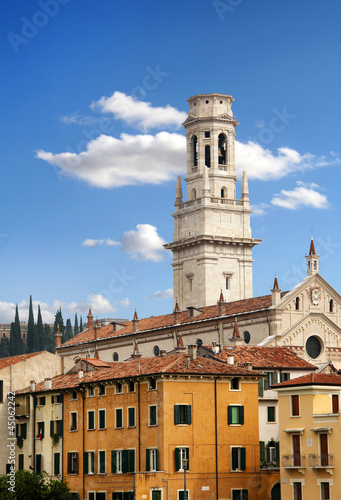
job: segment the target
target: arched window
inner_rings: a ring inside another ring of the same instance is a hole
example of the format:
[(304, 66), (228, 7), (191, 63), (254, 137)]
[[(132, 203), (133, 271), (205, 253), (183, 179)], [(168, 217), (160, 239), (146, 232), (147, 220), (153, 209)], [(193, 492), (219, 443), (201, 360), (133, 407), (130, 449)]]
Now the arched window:
[(329, 312), (333, 312), (334, 305), (333, 300), (332, 298), (329, 302)]
[(227, 140), (225, 134), (220, 133), (218, 137), (218, 164), (221, 165), (226, 165), (226, 158), (227, 144)]
[(314, 270), (317, 270), (317, 261), (314, 261)]
[(300, 301), (299, 297), (296, 297), (295, 302), (295, 310), (299, 310), (300, 306)]
[(153, 349), (154, 356), (159, 356), (160, 352), (159, 346), (157, 345), (155, 345)]
[(198, 145), (197, 136), (194, 135), (192, 139), (193, 155), (193, 165), (196, 166), (198, 165)]
[(119, 356), (117, 352), (114, 352), (113, 355), (113, 361), (115, 361), (115, 362), (119, 360)]
[(227, 191), (226, 187), (222, 187), (221, 190), (221, 198), (226, 198), (227, 196)]
[(205, 147), (205, 164), (209, 169), (210, 167), (210, 147), (211, 146), (207, 145)]
[(192, 197), (192, 200), (195, 200), (196, 198), (196, 190), (197, 189), (193, 188), (191, 193)]

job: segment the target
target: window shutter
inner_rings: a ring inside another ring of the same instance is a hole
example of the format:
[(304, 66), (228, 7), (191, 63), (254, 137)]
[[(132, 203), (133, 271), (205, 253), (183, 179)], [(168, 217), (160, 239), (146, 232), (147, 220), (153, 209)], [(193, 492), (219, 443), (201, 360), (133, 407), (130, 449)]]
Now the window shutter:
[(99, 456), (100, 463), (99, 466), (99, 470), (101, 473), (105, 472), (105, 451), (100, 451)]
[(147, 447), (146, 452), (146, 471), (150, 471), (150, 451)]
[(61, 438), (63, 435), (63, 420), (59, 420), (55, 423), (57, 423), (57, 433)]
[(266, 459), (269, 463), (270, 461), (270, 449), (268, 445), (266, 447)]
[(187, 424), (191, 424), (191, 405), (187, 405)]
[(276, 460), (279, 461), (280, 453), (280, 448), (279, 450), (280, 445), (279, 441), (277, 442), (276, 443)]
[(22, 470), (24, 467), (24, 456), (23, 454), (19, 454), (18, 456), (19, 460), (19, 470)]
[(231, 469), (234, 470), (236, 470), (238, 466), (238, 448), (232, 448), (231, 459), (232, 457), (232, 465)]
[(83, 454), (83, 466), (84, 474), (88, 474), (88, 454), (89, 453), (85, 452)]
[(67, 467), (68, 469), (67, 470), (69, 475), (71, 472), (71, 467), (72, 455), (73, 454), (69, 453), (67, 455)]
[(232, 406), (228, 406), (228, 425), (231, 425), (232, 423)]
[(42, 465), (41, 454), (37, 454), (36, 457), (36, 473), (41, 473)]
[(59, 395), (60, 399), (60, 402), (63, 403), (63, 399), (64, 395), (62, 394)]
[(45, 422), (42, 422), (41, 424), (42, 434), (42, 438), (44, 438), (44, 426)]
[(287, 375), (287, 380), (290, 380), (290, 372), (288, 372)]
[(135, 450), (128, 450), (128, 472), (134, 472), (135, 470)]
[(235, 500), (240, 500), (240, 490), (233, 490), (233, 492), (232, 499)]
[(34, 399), (34, 405), (36, 408), (37, 404), (37, 398), (35, 395), (33, 399)]
[(242, 490), (242, 500), (248, 500), (248, 490)]
[(265, 460), (265, 443), (264, 441), (260, 441), (260, 460)]
[(187, 470), (191, 469), (190, 468), (189, 453), (189, 448), (186, 448), (186, 456), (188, 461)]
[(240, 458), (241, 462), (240, 467), (243, 472), (246, 468), (246, 449), (244, 448), (240, 448)]
[(75, 473), (78, 474), (78, 463), (79, 459), (78, 456), (78, 452), (76, 452), (75, 455)]
[(266, 376), (264, 380), (264, 390), (268, 390), (269, 389), (269, 385), (268, 376), (269, 376), (268, 372), (266, 372)]
[(54, 422), (52, 419), (50, 422), (50, 437), (53, 437), (54, 433)]
[(285, 376), (284, 372), (281, 372), (280, 375), (280, 380), (281, 382), (285, 381)]
[(179, 448), (175, 448), (175, 465), (176, 471), (180, 470), (180, 452)]
[(177, 425), (179, 424), (180, 420), (180, 412), (179, 405), (174, 405), (174, 424)]
[(156, 470), (158, 470), (158, 451), (156, 448), (155, 453), (155, 460)]
[(51, 403), (54, 404), (54, 400), (55, 398), (53, 394), (51, 397)]
[(123, 450), (122, 453), (122, 472), (127, 474), (128, 470), (129, 461), (128, 463), (129, 458), (128, 455), (128, 450)]
[(244, 423), (244, 406), (240, 406), (239, 409), (239, 424), (243, 425)]
[(22, 438), (25, 439), (27, 438), (27, 423), (23, 423), (25, 424), (22, 424), (22, 429), (21, 427), (22, 434)]
[(111, 451), (111, 471), (112, 473), (116, 473), (116, 451)]
[(263, 397), (264, 392), (263, 383), (263, 379), (259, 381), (259, 386), (258, 393), (259, 397)]
[(277, 384), (278, 379), (277, 372), (276, 370), (274, 373), (273, 371), (273, 383), (274, 385)]
[(57, 475), (60, 473), (59, 466), (59, 460), (60, 456), (59, 453), (54, 453), (54, 474)]
[(41, 405), (44, 406), (46, 402), (46, 398), (44, 395), (41, 399)]

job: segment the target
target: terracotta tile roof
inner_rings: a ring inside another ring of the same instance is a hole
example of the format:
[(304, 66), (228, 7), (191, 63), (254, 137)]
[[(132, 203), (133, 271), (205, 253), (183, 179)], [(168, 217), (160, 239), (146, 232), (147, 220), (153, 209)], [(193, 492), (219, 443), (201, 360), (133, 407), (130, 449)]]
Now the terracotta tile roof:
[[(272, 295), (267, 295), (226, 303), (224, 305), (225, 311), (223, 316), (233, 316), (241, 314), (269, 308), (272, 304)], [(218, 304), (217, 305), (207, 306), (200, 309), (203, 312), (191, 318), (188, 310), (177, 313), (177, 324), (183, 324), (198, 323), (218, 317), (220, 317), (219, 313)], [(139, 319), (139, 333), (146, 331), (151, 331), (174, 326), (174, 313), (169, 314)], [(125, 327), (115, 332), (112, 325), (106, 325), (101, 327), (97, 332), (97, 340), (108, 338), (117, 337), (133, 333), (133, 321), (128, 321)], [(95, 330), (92, 326), (61, 345), (65, 347), (95, 340)], [(283, 292), (281, 295), (282, 298), (287, 292)]]
[(0, 361), (0, 370), (9, 366), (12, 364), (13, 365), (25, 360), (29, 359), (43, 353), (45, 353), (48, 351), (42, 351), (38, 352), (26, 354), (23, 354), (5, 358), (1, 358)]
[[(300, 369), (307, 369), (316, 370), (316, 366), (304, 360), (294, 353), (290, 347), (272, 347), (250, 346), (246, 346), (224, 346), (220, 353), (216, 354), (215, 358), (226, 363), (227, 359), (227, 356), (234, 356), (239, 366), (248, 363), (252, 363), (253, 367), (257, 369), (274, 368), (283, 368), (287, 369), (291, 368)], [(209, 344), (201, 346), (207, 349), (214, 355), (212, 348)]]
[(341, 375), (330, 373), (326, 374), (322, 373), (312, 373), (290, 380), (286, 381), (276, 385), (271, 386), (274, 388), (279, 388), (288, 386), (292, 386), (292, 387), (296, 386), (317, 385), (326, 385), (341, 386)]
[[(52, 389), (48, 392), (71, 388), (75, 388), (85, 383), (89, 383), (110, 380), (116, 380), (134, 377), (148, 376), (165, 374), (220, 375), (242, 376), (253, 377), (262, 376), (259, 373), (232, 365), (228, 365), (215, 360), (198, 357), (194, 360), (190, 360), (188, 354), (175, 354), (170, 356), (146, 358), (124, 362), (117, 362), (109, 369), (103, 368), (97, 371), (88, 372), (84, 372), (82, 378), (79, 378), (78, 373), (62, 375), (52, 378)], [(44, 382), (37, 384), (35, 392), (46, 392)], [(29, 387), (17, 392), (17, 394), (23, 394), (31, 392)], [(189, 360), (189, 367), (186, 366)]]
[(109, 368), (113, 366), (114, 362), (106, 362), (98, 359), (90, 358), (82, 358), (82, 361), (86, 363), (86, 362), (90, 365), (97, 367)]

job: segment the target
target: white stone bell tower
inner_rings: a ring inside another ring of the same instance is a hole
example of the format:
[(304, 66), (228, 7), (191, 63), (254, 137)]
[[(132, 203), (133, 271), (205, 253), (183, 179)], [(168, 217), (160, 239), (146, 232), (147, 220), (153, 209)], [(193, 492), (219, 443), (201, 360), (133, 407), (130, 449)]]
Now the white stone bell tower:
[(241, 199), (236, 199), (235, 144), (235, 128), (238, 123), (233, 117), (231, 107), (233, 99), (231, 95), (215, 94), (195, 95), (187, 100), (190, 106), (189, 115), (185, 122), (187, 145), (187, 201), (183, 201), (180, 175), (177, 181), (174, 220), (174, 241), (164, 246), (173, 251), (174, 304), (177, 300), (181, 310), (191, 306), (198, 308), (216, 303), (222, 289), (227, 302), (252, 297), (252, 247), (262, 241), (251, 237), (250, 214), (247, 179), (244, 171), (242, 182)]

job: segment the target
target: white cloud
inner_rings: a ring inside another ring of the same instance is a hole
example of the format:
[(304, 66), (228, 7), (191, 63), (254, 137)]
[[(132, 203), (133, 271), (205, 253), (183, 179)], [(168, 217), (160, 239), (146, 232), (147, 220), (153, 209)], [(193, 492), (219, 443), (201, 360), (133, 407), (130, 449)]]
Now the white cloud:
[(131, 303), (128, 297), (126, 297), (126, 298), (120, 301), (119, 304), (125, 307), (127, 307), (131, 305)]
[(268, 213), (266, 209), (269, 208), (269, 205), (265, 203), (261, 203), (258, 205), (250, 205), (250, 209), (251, 208), (253, 212), (252, 213), (253, 216), (260, 216), (267, 215), (267, 213)]
[[(9, 324), (14, 321), (15, 317), (15, 304), (10, 302), (0, 302), (0, 322)], [(38, 309), (38, 304), (40, 305), (43, 323), (54, 323), (54, 314), (48, 310), (48, 304), (41, 302), (37, 301), (33, 301), (33, 310), (35, 321), (37, 321)], [(29, 304), (27, 301), (21, 301), (18, 305), (19, 319), (24, 322), (28, 322)]]
[(135, 135), (122, 134), (119, 139), (107, 135), (103, 135), (89, 142), (86, 150), (78, 154), (68, 152), (55, 154), (41, 150), (36, 152), (36, 157), (60, 168), (60, 174), (83, 180), (91, 185), (102, 188), (108, 188), (142, 184), (158, 184), (175, 178), (177, 174), (183, 173), (186, 163), (186, 157), (185, 148), (186, 140), (184, 136), (176, 133), (161, 132), (155, 135)]
[(280, 194), (275, 195), (271, 202), (273, 205), (292, 210), (296, 210), (302, 207), (310, 207), (320, 209), (325, 209), (329, 206), (327, 198), (324, 194), (320, 193), (316, 190), (320, 187), (316, 184), (306, 184), (300, 181), (299, 181), (296, 188), (291, 191), (285, 190), (281, 190)]
[(150, 102), (139, 101), (133, 97), (117, 91), (109, 97), (103, 97), (90, 105), (93, 110), (99, 109), (103, 113), (112, 113), (115, 119), (121, 119), (129, 125), (134, 126), (145, 132), (154, 128), (162, 128), (171, 126), (179, 127), (186, 118), (188, 114), (168, 105), (165, 107), (153, 107)]
[(68, 125), (71, 124), (76, 124), (86, 126), (90, 126), (95, 124), (99, 122), (100, 118), (87, 115), (83, 115), (79, 112), (74, 112), (76, 113), (71, 113), (67, 115), (63, 115), (59, 117), (61, 122)]
[(159, 300), (171, 298), (173, 297), (173, 288), (170, 288), (163, 291), (156, 291), (155, 293), (148, 297), (148, 299), (152, 299), (155, 298)]
[(115, 309), (106, 297), (105, 297), (101, 294), (89, 294), (88, 297), (89, 301), (90, 301), (93, 312), (98, 314), (105, 313), (113, 312), (116, 310)]
[(148, 224), (140, 224), (136, 226), (136, 230), (131, 230), (124, 233), (124, 235), (120, 238), (123, 251), (129, 253), (133, 259), (137, 260), (158, 262), (162, 260), (163, 256), (165, 240), (159, 236), (156, 227)]
[(341, 157), (332, 151), (329, 159), (323, 156), (319, 157), (309, 153), (301, 154), (295, 150), (287, 147), (278, 148), (276, 155), (270, 150), (263, 147), (259, 144), (254, 142), (242, 143), (236, 140), (236, 164), (237, 174), (241, 175), (242, 171), (247, 171), (248, 179), (269, 180), (274, 180), (279, 179), (296, 172), (314, 169), (319, 167), (341, 165)]
[(104, 246), (102, 245), (109, 246), (116, 246), (120, 245), (120, 242), (117, 242), (109, 238), (107, 239), (101, 239), (97, 240), (93, 239), (85, 239), (82, 243), (83, 246), (91, 247), (100, 246)]

